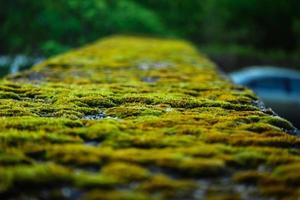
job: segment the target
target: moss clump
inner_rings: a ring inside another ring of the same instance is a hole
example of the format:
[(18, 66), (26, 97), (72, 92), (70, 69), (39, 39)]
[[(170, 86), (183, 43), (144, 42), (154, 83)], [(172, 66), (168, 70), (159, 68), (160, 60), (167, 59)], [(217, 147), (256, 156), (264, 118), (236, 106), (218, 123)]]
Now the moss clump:
[(181, 173), (186, 173), (194, 176), (198, 176), (211, 177), (224, 174), (225, 168), (224, 162), (221, 160), (215, 159), (211, 159), (205, 158), (207, 159), (197, 158), (199, 159), (193, 158), (195, 159), (184, 159), (180, 162), (178, 164), (177, 168), (183, 172)]
[(101, 190), (97, 189), (99, 190), (93, 190), (84, 195), (83, 199), (88, 200), (97, 200), (100, 198), (103, 200), (117, 200), (115, 199), (122, 200), (148, 200), (152, 199), (150, 198), (146, 195), (144, 193), (138, 192), (121, 191), (105, 190)]
[(189, 192), (193, 191), (194, 188), (195, 190), (195, 185), (192, 181), (184, 180), (174, 180), (160, 174), (154, 176), (149, 180), (145, 182), (139, 186), (138, 190), (149, 193), (155, 194), (161, 198), (172, 198), (177, 197), (186, 198), (190, 196)]
[(256, 185), (265, 178), (265, 176), (264, 174), (257, 171), (242, 171), (244, 172), (239, 172), (234, 175), (233, 179), (235, 182), (242, 183), (250, 185)]
[(300, 170), (300, 164), (298, 163), (295, 164), (292, 164), (281, 166), (275, 169), (274, 174), (275, 177), (279, 177), (287, 183), (291, 185), (299, 185), (300, 183), (300, 177), (299, 173), (292, 173)]
[(0, 99), (14, 99), (19, 100), (20, 98), (20, 96), (19, 95), (12, 92), (2, 92), (1, 90), (0, 95)]
[(29, 166), (23, 165), (7, 167), (0, 167), (0, 175), (1, 179), (0, 186), (0, 191), (5, 191), (12, 187), (16, 184), (25, 184), (27, 188), (31, 186), (29, 185), (34, 185), (51, 184), (71, 182), (72, 178), (71, 172), (69, 170), (62, 167), (51, 164), (45, 164), (41, 165), (37, 165)]
[(101, 170), (102, 173), (115, 178), (119, 180), (123, 180), (126, 182), (131, 181), (135, 181), (144, 180), (150, 177), (150, 172), (144, 168), (140, 167), (140, 166), (127, 163), (115, 162), (114, 163), (110, 163), (104, 166)]
[(250, 168), (257, 167), (260, 165), (264, 164), (264, 163), (266, 160), (266, 155), (260, 152), (250, 151), (244, 151), (246, 152), (241, 152), (237, 153), (234, 157), (235, 162), (240, 166), (246, 168)]
[(271, 116), (273, 117), (267, 117), (262, 119), (263, 121), (272, 125), (276, 126), (285, 130), (293, 130), (295, 129), (292, 124), (288, 121), (282, 118), (275, 116)]
[[(216, 66), (190, 45), (183, 41), (123, 36), (114, 36), (52, 58), (24, 72), (7, 77), (0, 81), (0, 199), (72, 199), (76, 198), (89, 199), (223, 199), (256, 198), (292, 199), (300, 194), (299, 175), (300, 152), (299, 154), (300, 138), (287, 134), (295, 129), (289, 122), (266, 111), (259, 103), (253, 92), (245, 88), (235, 85), (218, 73)], [(251, 191), (245, 190), (250, 185)]]

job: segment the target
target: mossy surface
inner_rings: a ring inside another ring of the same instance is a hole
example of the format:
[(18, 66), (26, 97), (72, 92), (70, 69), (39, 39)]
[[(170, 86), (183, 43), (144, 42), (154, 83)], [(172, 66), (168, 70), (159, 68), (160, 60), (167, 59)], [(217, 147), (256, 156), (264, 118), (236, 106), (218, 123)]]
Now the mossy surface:
[(155, 199), (159, 200), (168, 199), (294, 199), (300, 195), (300, 138), (291, 134), (295, 132), (294, 128), (289, 122), (274, 115), (262, 106), (253, 92), (245, 88), (232, 84), (227, 78), (220, 74), (214, 64), (185, 42), (173, 40), (115, 36), (50, 59), (22, 73), (7, 77), (0, 82), (0, 199), (138, 199), (142, 200)]

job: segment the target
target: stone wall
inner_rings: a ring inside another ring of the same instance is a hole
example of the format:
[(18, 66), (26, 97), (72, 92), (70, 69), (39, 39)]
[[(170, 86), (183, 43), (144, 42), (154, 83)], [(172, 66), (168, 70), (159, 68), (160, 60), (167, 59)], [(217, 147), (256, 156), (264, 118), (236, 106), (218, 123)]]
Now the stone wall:
[(132, 200), (195, 199), (277, 199), (281, 198), (296, 199), (300, 194), (300, 138), (294, 135), (295, 129), (289, 122), (275, 115), (270, 109), (266, 109), (253, 92), (243, 87), (235, 85), (217, 70), (215, 65), (186, 42), (173, 40), (115, 36), (94, 43), (68, 53), (51, 58), (27, 71), (4, 78), (0, 82), (0, 199), (103, 199), (107, 200), (124, 199)]

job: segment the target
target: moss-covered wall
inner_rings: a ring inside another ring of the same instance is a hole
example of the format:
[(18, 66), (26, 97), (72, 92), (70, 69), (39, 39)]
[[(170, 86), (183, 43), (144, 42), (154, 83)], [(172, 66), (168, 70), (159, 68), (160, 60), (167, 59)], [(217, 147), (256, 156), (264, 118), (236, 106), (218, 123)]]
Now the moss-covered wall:
[(300, 138), (296, 136), (294, 126), (264, 107), (251, 90), (233, 84), (204, 56), (200, 54), (189, 44), (179, 41), (117, 36), (105, 39), (87, 46), (50, 59), (34, 67), (30, 70), (0, 80), (0, 199), (114, 199), (142, 200), (153, 199), (157, 200), (170, 199), (231, 199), (276, 198), (295, 199), (300, 196)]

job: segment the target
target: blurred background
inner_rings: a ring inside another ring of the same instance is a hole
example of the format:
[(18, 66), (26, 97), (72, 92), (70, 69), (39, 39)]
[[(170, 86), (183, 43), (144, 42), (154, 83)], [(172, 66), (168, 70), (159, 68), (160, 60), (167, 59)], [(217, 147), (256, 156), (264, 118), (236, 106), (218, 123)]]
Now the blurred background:
[[(0, 0), (0, 7), (0, 76), (10, 73), (14, 73), (46, 58), (111, 34), (131, 34), (188, 39), (194, 43), (201, 51), (205, 53), (221, 67), (224, 71), (229, 72), (235, 71), (245, 67), (254, 65), (283, 66), (287, 68), (300, 69), (300, 0), (294, 0), (83, 0), (40, 0), (36, 1), (24, 0)], [(289, 92), (290, 86), (285, 82), (284, 88)], [(294, 99), (300, 99), (300, 94)]]

